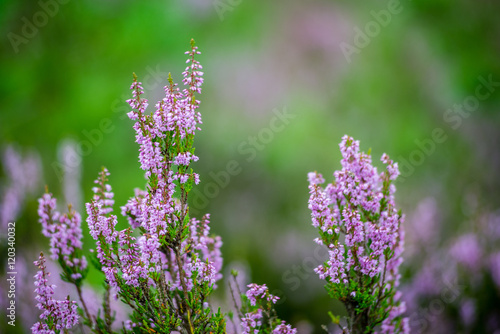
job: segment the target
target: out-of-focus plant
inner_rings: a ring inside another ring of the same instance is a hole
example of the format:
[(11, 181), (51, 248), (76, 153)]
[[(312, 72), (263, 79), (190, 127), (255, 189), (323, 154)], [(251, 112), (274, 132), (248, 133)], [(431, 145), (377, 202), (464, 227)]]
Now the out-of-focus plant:
[[(342, 170), (334, 172), (335, 181), (322, 188), (321, 186), (325, 181), (321, 174), (314, 172), (308, 174), (310, 191), (309, 208), (312, 212), (312, 225), (317, 228), (320, 236), (314, 241), (329, 248), (329, 260), (315, 269), (320, 278), (327, 281), (326, 288), (330, 296), (339, 300), (345, 305), (348, 314), (347, 327), (343, 328), (343, 332), (354, 333), (372, 333), (377, 330), (383, 333), (408, 333), (408, 320), (402, 316), (405, 306), (401, 299), (401, 294), (397, 289), (400, 277), (398, 269), (402, 261), (401, 254), (403, 250), (404, 234), (402, 229), (403, 215), (396, 208), (394, 199), (395, 187), (392, 183), (399, 175), (398, 166), (385, 153), (381, 159), (386, 165), (386, 170), (380, 173), (372, 166), (371, 155), (359, 151), (359, 142), (348, 136), (344, 136), (340, 145)], [(339, 318), (331, 315), (333, 322), (339, 324)]]
[(407, 302), (412, 333), (424, 333), (430, 331), (480, 333), (492, 333), (500, 328), (500, 242), (500, 216), (498, 212), (480, 212), (471, 219), (474, 229), (450, 236), (447, 230), (442, 228), (443, 222), (439, 214), (439, 206), (434, 198), (427, 198), (418, 204), (409, 224), (410, 246), (406, 261), (409, 278), (403, 289), (405, 302)]
[(22, 211), (26, 200), (34, 195), (39, 191), (38, 187), (41, 183), (42, 167), (41, 160), (38, 152), (32, 150), (23, 156), (22, 152), (13, 145), (5, 146), (2, 158), (2, 162), (5, 178), (2, 182), (2, 186), (0, 186), (0, 228), (6, 229), (8, 222), (16, 220)]

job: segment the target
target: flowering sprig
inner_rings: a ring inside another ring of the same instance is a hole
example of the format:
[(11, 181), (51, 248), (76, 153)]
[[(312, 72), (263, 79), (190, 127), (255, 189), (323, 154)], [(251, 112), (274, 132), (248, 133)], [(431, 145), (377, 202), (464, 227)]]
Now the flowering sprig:
[(381, 333), (399, 333), (408, 331), (408, 320), (402, 317), (405, 307), (397, 290), (400, 276), (398, 270), (402, 260), (400, 256), (403, 250), (404, 233), (402, 229), (403, 215), (397, 211), (394, 198), (395, 187), (392, 183), (397, 177), (399, 173), (397, 164), (384, 154), (380, 160), (386, 165), (386, 170), (380, 173), (372, 166), (371, 155), (359, 151), (359, 142), (348, 136), (344, 136), (340, 145), (342, 170), (334, 172), (335, 181), (323, 187), (321, 186), (325, 181), (321, 174), (314, 172), (308, 174), (310, 195), (309, 204), (313, 226), (318, 229), (320, 237), (314, 241), (329, 248), (329, 260), (315, 269), (320, 278), (327, 281), (326, 287), (331, 297), (342, 301), (348, 312), (348, 330), (353, 333), (372, 333), (379, 327)]
[(38, 210), (39, 220), (42, 226), (42, 234), (50, 239), (50, 243), (51, 259), (59, 261), (63, 270), (62, 278), (66, 281), (73, 283), (79, 286), (86, 275), (88, 270), (86, 258), (82, 253), (82, 240), (81, 219), (80, 214), (69, 205), (67, 213), (61, 215), (56, 209), (56, 200), (51, 194), (47, 192), (39, 200), (39, 206)]
[[(270, 293), (266, 284), (259, 285), (252, 283), (247, 285), (247, 290), (245, 294), (241, 294), (241, 306), (239, 309), (240, 323), (243, 334), (272, 333), (276, 334), (280, 333), (285, 334), (296, 334), (297, 330), (291, 327), (291, 325), (287, 324), (279, 318), (273, 305), (279, 300), (279, 297), (275, 296)], [(238, 273), (233, 271), (233, 277), (236, 286), (241, 293), (236, 277)], [(230, 292), (234, 295), (234, 290)], [(237, 308), (236, 299), (234, 301)]]
[(69, 297), (64, 300), (57, 300), (53, 299), (54, 290), (55, 286), (48, 284), (48, 278), (50, 275), (45, 265), (45, 259), (42, 252), (39, 257), (39, 260), (33, 263), (40, 269), (35, 276), (36, 295), (35, 299), (37, 302), (37, 308), (43, 312), (40, 316), (40, 321), (34, 324), (31, 329), (33, 334), (44, 334), (66, 332), (78, 323), (77, 305), (75, 301), (70, 301)]

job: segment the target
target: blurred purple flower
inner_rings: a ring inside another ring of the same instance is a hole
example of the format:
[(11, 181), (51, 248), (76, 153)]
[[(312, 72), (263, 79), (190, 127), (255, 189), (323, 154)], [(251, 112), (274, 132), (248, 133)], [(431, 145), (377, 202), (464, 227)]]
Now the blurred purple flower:
[(467, 267), (467, 268), (475, 271), (481, 266), (482, 252), (480, 245), (475, 234), (471, 233), (460, 236), (455, 242), (454, 242), (450, 249), (450, 255), (459, 263)]
[(34, 151), (29, 151), (23, 158), (19, 152), (12, 146), (8, 146), (4, 149), (2, 162), (4, 171), (6, 178), (4, 182), (5, 186), (0, 189), (1, 194), (0, 211), (0, 225), (2, 229), (6, 227), (8, 222), (17, 219), (19, 214), (23, 208), (27, 196), (31, 196), (38, 190), (40, 183), (42, 165), (38, 153)]

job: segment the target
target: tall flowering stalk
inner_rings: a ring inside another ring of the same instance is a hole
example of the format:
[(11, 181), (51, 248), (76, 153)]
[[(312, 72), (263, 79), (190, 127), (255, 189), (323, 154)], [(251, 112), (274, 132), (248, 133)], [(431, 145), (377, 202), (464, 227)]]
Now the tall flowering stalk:
[(44, 334), (66, 332), (77, 324), (78, 324), (77, 303), (69, 300), (69, 295), (66, 300), (55, 300), (52, 296), (54, 293), (55, 286), (48, 284), (48, 277), (51, 275), (46, 270), (44, 254), (40, 253), (39, 260), (33, 263), (40, 269), (35, 276), (35, 279), (37, 308), (42, 311), (39, 322), (35, 323), (31, 328), (33, 333)]
[(322, 175), (316, 172), (308, 173), (310, 195), (309, 204), (313, 226), (318, 229), (319, 237), (315, 239), (315, 243), (329, 247), (329, 260), (315, 269), (320, 278), (326, 280), (326, 288), (330, 296), (343, 302), (348, 312), (348, 325), (343, 332), (354, 333), (408, 333), (408, 320), (402, 316), (405, 309), (404, 303), (400, 301), (401, 295), (397, 290), (400, 276), (398, 269), (402, 261), (401, 254), (403, 250), (404, 234), (402, 227), (404, 217), (396, 208), (394, 197), (395, 187), (392, 183), (399, 175), (398, 166), (385, 153), (380, 160), (387, 166), (381, 174), (373, 167), (370, 154), (359, 151), (359, 142), (348, 136), (344, 136), (340, 145), (342, 170), (334, 172), (335, 181), (322, 187), (325, 181)]
[(50, 239), (50, 244), (51, 258), (59, 262), (63, 270), (63, 279), (68, 282), (80, 285), (87, 272), (87, 262), (85, 257), (82, 253), (82, 241), (81, 216), (69, 204), (67, 213), (61, 215), (56, 209), (56, 199), (48, 192), (39, 199), (39, 210), (38, 208), (39, 221), (42, 226), (42, 234)]

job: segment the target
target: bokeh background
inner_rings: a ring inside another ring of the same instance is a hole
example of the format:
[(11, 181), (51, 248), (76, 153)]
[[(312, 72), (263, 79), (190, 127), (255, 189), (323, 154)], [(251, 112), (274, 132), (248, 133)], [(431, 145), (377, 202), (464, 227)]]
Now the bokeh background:
[[(91, 198), (92, 181), (103, 164), (109, 169), (117, 205), (123, 205), (137, 187), (144, 187), (131, 121), (124, 116), (133, 71), (142, 79), (150, 105), (161, 98), (168, 72), (179, 82), (190, 38), (196, 39), (205, 73), (201, 109), (204, 125), (195, 142), (200, 161), (194, 165), (203, 180), (191, 200), (193, 209), (199, 216), (208, 211), (212, 216), (212, 231), (222, 236), (225, 272), (238, 267), (250, 281), (266, 285), (283, 299), (278, 308), (279, 315), (299, 328), (299, 333), (322, 333), (321, 325), (330, 323), (327, 311), (343, 314), (342, 306), (328, 297), (322, 283), (310, 269), (322, 261), (325, 251), (317, 248), (308, 210), (307, 172), (316, 170), (328, 177), (340, 167), (338, 145), (344, 133), (360, 140), (363, 151), (371, 148), (376, 165), (383, 151), (399, 162), (403, 174), (398, 184), (397, 200), (406, 216), (408, 246), (402, 270), (402, 288), (406, 295), (412, 332), (493, 333), (500, 328), (500, 190), (500, 19), (500, 3), (496, 1), (435, 0), (393, 1), (254, 1), (242, 0), (104, 1), (0, 1), (0, 137), (2, 153), (0, 199), (3, 237), (9, 220), (16, 220), (18, 270), (24, 271), (17, 284), (19, 303), (16, 328), (6, 327), (6, 316), (0, 319), (0, 332), (26, 333), (36, 317), (31, 300), (33, 265), (39, 251), (49, 249), (37, 220), (37, 199), (48, 185), (62, 209), (67, 198), (79, 209)], [(4, 238), (1, 247), (1, 303), (5, 303), (7, 286), (4, 278), (7, 253)], [(222, 282), (213, 302), (228, 307), (226, 285)], [(89, 237), (85, 248), (93, 246)]]

